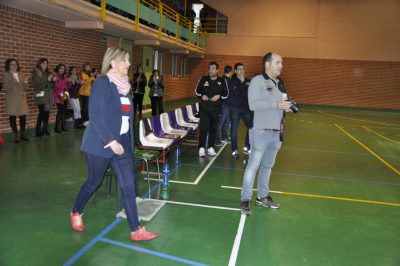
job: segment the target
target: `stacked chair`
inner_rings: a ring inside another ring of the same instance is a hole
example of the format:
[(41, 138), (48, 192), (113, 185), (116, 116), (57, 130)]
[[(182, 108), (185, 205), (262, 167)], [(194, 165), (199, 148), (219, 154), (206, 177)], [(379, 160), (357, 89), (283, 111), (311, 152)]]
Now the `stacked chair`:
[(199, 118), (196, 118), (194, 114), (200, 110), (198, 104), (188, 105), (169, 112), (154, 116), (148, 119), (145, 118), (139, 121), (139, 136), (140, 144), (139, 149), (160, 151), (160, 155), (159, 162), (165, 164), (168, 153), (179, 145), (187, 141), (194, 141), (193, 138), (195, 138), (195, 142), (197, 142), (198, 136)]

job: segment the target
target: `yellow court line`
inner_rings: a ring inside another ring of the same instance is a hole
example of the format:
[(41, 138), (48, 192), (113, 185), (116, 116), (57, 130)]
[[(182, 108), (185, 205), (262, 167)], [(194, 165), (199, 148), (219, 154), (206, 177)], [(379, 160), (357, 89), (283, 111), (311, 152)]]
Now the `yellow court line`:
[[(386, 202), (379, 201), (367, 200), (351, 198), (342, 197), (330, 196), (314, 194), (310, 194), (293, 192), (275, 191), (271, 190), (270, 193), (293, 196), (298, 196), (314, 198), (328, 199), (345, 201), (354, 202), (364, 203), (373, 204), (387, 205), (390, 206), (400, 207), (400, 203)], [(242, 189), (241, 187), (225, 186), (221, 186), (221, 188), (230, 189), (234, 189), (238, 190)], [(253, 189), (253, 191), (257, 191), (257, 189)]]
[(318, 198), (329, 199), (346, 201), (355, 202), (367, 203), (374, 204), (379, 204), (384, 205), (395, 206), (400, 207), (400, 203), (383, 202), (377, 201), (365, 200), (350, 198), (338, 197), (330, 196), (316, 195), (312, 194), (308, 194), (289, 192), (283, 192), (281, 193), (286, 195), (301, 196), (314, 198)]
[(394, 167), (388, 163), (382, 158), (374, 152), (364, 144), (349, 133), (341, 127), (339, 125), (335, 124), (335, 126), (348, 136), (353, 140), (360, 145), (369, 152), (375, 157), (379, 160), (389, 168), (399, 175), (400, 175), (400, 171), (398, 170)]
[[(400, 128), (392, 127), (378, 126), (369, 126), (370, 128), (381, 129), (389, 129), (396, 130), (400, 130)], [(344, 126), (346, 125), (341, 124)]]
[(375, 134), (381, 137), (382, 138), (395, 143), (400, 144), (400, 141), (393, 140), (389, 138), (388, 138), (381, 134), (365, 126), (362, 126), (362, 127)]
[(382, 122), (373, 121), (361, 119), (354, 118), (342, 116), (340, 116), (328, 113), (322, 111), (318, 111), (319, 113), (323, 113), (323, 114), (332, 116), (345, 119), (353, 120), (358, 121), (371, 123), (378, 124), (393, 126), (398, 126), (398, 124), (394, 124)]
[[(373, 126), (369, 125), (369, 128), (380, 129), (387, 129), (396, 130), (400, 131), (400, 128), (393, 127), (383, 126)], [(341, 123), (341, 126), (348, 127), (359, 127), (362, 125), (360, 124), (345, 124)]]

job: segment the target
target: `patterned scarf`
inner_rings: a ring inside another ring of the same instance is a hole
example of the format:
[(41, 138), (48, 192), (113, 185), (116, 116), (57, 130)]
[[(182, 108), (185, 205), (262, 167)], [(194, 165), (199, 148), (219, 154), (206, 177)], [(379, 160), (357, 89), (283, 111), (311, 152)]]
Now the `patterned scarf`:
[(125, 95), (125, 96), (130, 92), (131, 86), (127, 75), (122, 75), (115, 70), (111, 69), (107, 72), (107, 74), (108, 78), (116, 85), (119, 93)]

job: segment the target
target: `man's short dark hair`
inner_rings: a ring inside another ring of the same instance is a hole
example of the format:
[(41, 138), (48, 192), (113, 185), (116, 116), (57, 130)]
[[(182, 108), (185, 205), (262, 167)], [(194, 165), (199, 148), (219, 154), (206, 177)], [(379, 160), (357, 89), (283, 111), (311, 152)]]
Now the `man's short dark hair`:
[(209, 68), (211, 65), (215, 65), (217, 70), (218, 68), (219, 70), (219, 64), (215, 61), (213, 61), (209, 63)]
[(270, 52), (266, 54), (263, 58), (263, 65), (264, 67), (266, 62), (270, 62), (272, 61), (272, 57), (273, 53)]
[(232, 66), (228, 65), (227, 64), (224, 68), (224, 74), (229, 74), (232, 70)]
[(234, 68), (236, 71), (239, 66), (244, 66), (243, 63), (239, 62), (234, 65)]

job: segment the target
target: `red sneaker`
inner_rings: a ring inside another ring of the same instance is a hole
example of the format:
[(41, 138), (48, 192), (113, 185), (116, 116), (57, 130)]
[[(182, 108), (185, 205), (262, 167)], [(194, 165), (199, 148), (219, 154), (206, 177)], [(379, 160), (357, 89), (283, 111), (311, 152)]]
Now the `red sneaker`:
[(72, 227), (75, 231), (81, 232), (84, 231), (85, 228), (83, 224), (83, 220), (82, 218), (83, 214), (79, 214), (78, 212), (74, 213), (70, 212), (70, 215)]
[(146, 241), (151, 240), (157, 237), (158, 235), (157, 233), (151, 232), (147, 232), (144, 227), (140, 226), (138, 226), (138, 230), (130, 233), (130, 238), (131, 240), (136, 242), (137, 241)]

